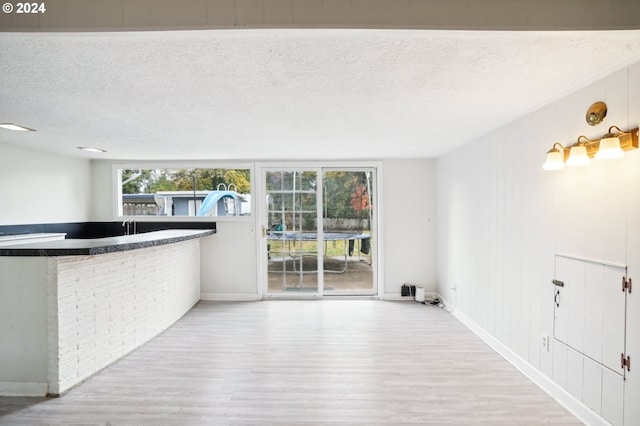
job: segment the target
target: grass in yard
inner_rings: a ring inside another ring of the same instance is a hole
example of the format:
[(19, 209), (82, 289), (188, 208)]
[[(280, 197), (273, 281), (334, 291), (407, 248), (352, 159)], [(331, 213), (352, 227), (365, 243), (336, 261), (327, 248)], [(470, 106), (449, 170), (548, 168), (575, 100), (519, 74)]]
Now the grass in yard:
[[(271, 256), (282, 256), (283, 254), (287, 255), (301, 252), (304, 253), (314, 254), (318, 252), (318, 246), (316, 241), (293, 241), (269, 240), (270, 252)], [(334, 241), (325, 241), (324, 250), (324, 255), (329, 257), (340, 256), (344, 256), (348, 246), (348, 242), (344, 240), (338, 240)], [(355, 242), (355, 248), (359, 247), (358, 241)], [(303, 247), (299, 247), (301, 243)]]

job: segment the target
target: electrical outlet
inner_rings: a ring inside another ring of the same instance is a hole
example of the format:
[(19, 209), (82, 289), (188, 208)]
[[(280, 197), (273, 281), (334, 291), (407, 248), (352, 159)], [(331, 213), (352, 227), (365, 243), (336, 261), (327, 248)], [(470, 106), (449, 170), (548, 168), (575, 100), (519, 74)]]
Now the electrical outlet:
[(547, 352), (549, 352), (549, 336), (545, 334), (542, 334), (541, 344), (543, 349)]

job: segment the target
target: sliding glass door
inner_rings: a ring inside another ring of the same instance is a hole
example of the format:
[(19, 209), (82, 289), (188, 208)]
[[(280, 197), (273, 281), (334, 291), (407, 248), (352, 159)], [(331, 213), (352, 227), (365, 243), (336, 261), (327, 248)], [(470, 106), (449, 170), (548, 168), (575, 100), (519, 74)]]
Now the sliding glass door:
[(329, 295), (372, 295), (376, 293), (374, 268), (375, 190), (374, 184), (375, 169), (299, 168), (278, 168), (264, 167), (262, 171), (264, 194), (263, 242), (265, 265), (265, 294), (272, 297), (285, 296), (303, 297)]
[(318, 238), (319, 172), (314, 170), (264, 170), (266, 196), (266, 228), (268, 268), (268, 293), (301, 293), (316, 294), (320, 293), (318, 276), (319, 264), (322, 254), (319, 250)]
[(356, 294), (369, 295), (375, 293), (374, 278), (372, 261), (374, 244), (372, 231), (374, 211), (373, 205), (373, 170), (323, 169), (322, 181), (323, 187), (322, 219), (324, 256), (322, 265), (324, 289), (326, 295)]

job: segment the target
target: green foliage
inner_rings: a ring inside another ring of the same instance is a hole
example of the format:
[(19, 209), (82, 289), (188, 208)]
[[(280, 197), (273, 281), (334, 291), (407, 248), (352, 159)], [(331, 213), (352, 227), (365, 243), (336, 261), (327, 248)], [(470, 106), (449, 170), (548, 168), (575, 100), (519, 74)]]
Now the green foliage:
[(324, 207), (325, 205), (324, 217), (329, 218), (344, 218), (355, 219), (368, 217), (367, 210), (371, 208), (371, 201), (367, 192), (367, 184), (366, 177), (364, 172), (349, 172), (342, 171), (338, 172), (326, 172), (324, 178)]
[(227, 170), (224, 174), (224, 180), (227, 185), (232, 184), (236, 185), (236, 192), (243, 194), (249, 194), (251, 189), (250, 182), (250, 171), (247, 169), (215, 169), (218, 170)]
[(146, 192), (153, 193), (164, 191), (173, 191), (177, 190), (174, 182), (165, 174), (161, 174), (157, 179), (149, 183), (146, 189)]
[(151, 170), (122, 170), (122, 181), (124, 182), (135, 175), (140, 175), (129, 182), (123, 185), (123, 190), (122, 188), (124, 194), (135, 194), (144, 192), (143, 188), (149, 184), (149, 182), (153, 181)]
[(168, 191), (193, 191), (195, 186), (195, 190), (216, 190), (221, 183), (227, 188), (231, 184), (235, 184), (237, 193), (246, 194), (250, 193), (250, 169), (230, 169), (219, 168), (215, 169), (158, 169), (122, 170), (122, 181), (124, 182), (135, 174), (140, 176), (123, 185), (123, 194), (154, 193)]

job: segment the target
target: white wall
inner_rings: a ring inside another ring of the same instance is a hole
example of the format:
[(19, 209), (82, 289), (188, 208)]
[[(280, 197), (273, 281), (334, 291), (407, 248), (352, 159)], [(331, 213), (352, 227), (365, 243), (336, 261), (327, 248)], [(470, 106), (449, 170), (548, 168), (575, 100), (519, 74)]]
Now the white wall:
[[(624, 130), (638, 126), (640, 119), (640, 64), (635, 64), (574, 93), (439, 159), (437, 163), (438, 273), (438, 290), (454, 308), (546, 376), (557, 377), (561, 368), (553, 352), (541, 351), (541, 334), (553, 335), (553, 286), (549, 283), (554, 277), (555, 253), (562, 253), (628, 264), (630, 277), (640, 272), (640, 227), (637, 223), (640, 213), (640, 150), (628, 152), (625, 159), (607, 162), (594, 162), (587, 168), (570, 168), (557, 172), (543, 172), (542, 167), (546, 151), (557, 141), (569, 146), (582, 134), (590, 138), (601, 137), (612, 124)], [(625, 424), (639, 424), (640, 376), (632, 371), (626, 382)], [(640, 301), (629, 299), (629, 324), (627, 347), (633, 349), (632, 358), (640, 353)], [(584, 119), (587, 108), (598, 100), (608, 104), (608, 114), (604, 125), (589, 127)]]
[(108, 222), (113, 220), (113, 197), (112, 166), (112, 162), (108, 161), (103, 161), (93, 160), (91, 163), (92, 190), (93, 194), (92, 205), (92, 220), (100, 222)]
[[(383, 235), (382, 266), (383, 292), (380, 297), (391, 299), (400, 297), (400, 288), (403, 283), (410, 283), (424, 287), (426, 292), (436, 292), (435, 237), (435, 161), (426, 159), (389, 159), (382, 162), (383, 215), (380, 230)], [(202, 241), (201, 256), (202, 297), (207, 299), (230, 300), (253, 300), (261, 298), (259, 289), (255, 225), (255, 221), (237, 221), (233, 222), (217, 221), (217, 234)], [(93, 161), (92, 166), (94, 221), (112, 221), (112, 165), (116, 161)]]
[(48, 352), (47, 326), (48, 318), (46, 277), (47, 277), (47, 257), (17, 257), (1, 256), (0, 261), (0, 328), (0, 395), (44, 396), (47, 392)]
[(215, 235), (203, 239), (201, 243), (201, 298), (208, 300), (258, 300), (260, 292), (258, 286), (256, 248), (256, 239), (254, 222), (216, 222), (217, 231)]
[(382, 261), (384, 285), (384, 299), (391, 299), (399, 297), (402, 284), (408, 283), (422, 287), (428, 292), (436, 292), (435, 209), (435, 161), (426, 159), (399, 159), (383, 161), (383, 216), (380, 231), (383, 235), (383, 254)]
[(91, 186), (90, 161), (25, 148), (0, 142), (0, 191), (2, 198), (0, 213), (0, 225), (7, 225), (37, 223), (80, 222), (90, 220), (90, 215), (92, 199)]

